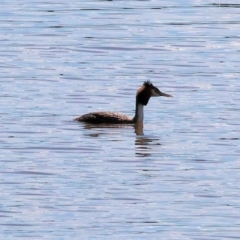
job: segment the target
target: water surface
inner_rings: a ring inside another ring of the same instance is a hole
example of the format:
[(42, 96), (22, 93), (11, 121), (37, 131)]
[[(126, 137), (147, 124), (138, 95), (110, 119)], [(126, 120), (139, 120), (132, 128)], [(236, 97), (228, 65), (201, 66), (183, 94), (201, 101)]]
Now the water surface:
[[(20, 2), (14, 1), (0, 3), (0, 85), (1, 89), (0, 150), (1, 179), (0, 226), (2, 239), (188, 239), (239, 239), (240, 176), (239, 121), (239, 20), (239, 5), (229, 1), (142, 1), (74, 1), (62, 2), (54, 0), (49, 2), (25, 0)], [(131, 126), (115, 127), (95, 127), (72, 121), (76, 116), (92, 111), (118, 111), (130, 116), (134, 115), (136, 90), (148, 79), (163, 91), (172, 94), (174, 98), (152, 98), (145, 110), (144, 136), (137, 136)]]

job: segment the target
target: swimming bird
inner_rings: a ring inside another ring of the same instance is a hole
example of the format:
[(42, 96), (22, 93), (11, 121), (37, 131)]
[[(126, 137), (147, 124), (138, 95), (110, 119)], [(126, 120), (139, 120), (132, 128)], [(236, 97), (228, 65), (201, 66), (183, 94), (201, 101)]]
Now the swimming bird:
[(147, 81), (143, 83), (143, 84), (136, 94), (136, 98), (135, 117), (131, 118), (122, 114), (114, 112), (94, 112), (82, 115), (82, 116), (76, 118), (75, 121), (90, 123), (96, 124), (100, 123), (111, 124), (130, 124), (143, 123), (144, 113), (144, 108), (148, 103), (149, 99), (152, 97), (162, 96), (167, 97), (173, 97), (169, 94), (167, 94), (162, 92), (149, 81)]

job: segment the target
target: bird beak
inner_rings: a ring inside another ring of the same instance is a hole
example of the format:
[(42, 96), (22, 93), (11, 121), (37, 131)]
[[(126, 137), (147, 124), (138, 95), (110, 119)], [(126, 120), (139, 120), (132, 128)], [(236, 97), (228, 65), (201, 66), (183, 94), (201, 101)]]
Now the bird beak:
[(174, 97), (172, 95), (161, 92), (160, 92), (159, 96), (170, 97)]

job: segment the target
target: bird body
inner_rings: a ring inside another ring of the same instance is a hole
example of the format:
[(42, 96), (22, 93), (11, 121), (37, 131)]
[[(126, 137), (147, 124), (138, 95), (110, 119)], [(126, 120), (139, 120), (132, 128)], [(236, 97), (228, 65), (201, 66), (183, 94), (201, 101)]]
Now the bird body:
[(76, 118), (75, 121), (85, 122), (92, 123), (109, 123), (114, 124), (112, 123), (119, 124), (132, 124), (134, 123), (132, 118), (130, 118), (122, 114), (114, 112), (93, 112), (91, 113), (85, 114), (80, 117)]

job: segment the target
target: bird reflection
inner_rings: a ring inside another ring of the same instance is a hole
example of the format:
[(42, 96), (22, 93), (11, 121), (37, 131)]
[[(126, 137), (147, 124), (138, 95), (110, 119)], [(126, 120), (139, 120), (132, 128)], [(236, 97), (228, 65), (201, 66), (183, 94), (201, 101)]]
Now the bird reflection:
[(139, 123), (135, 123), (135, 125), (134, 126), (136, 135), (144, 135), (143, 130), (143, 123), (141, 122)]
[[(89, 130), (94, 129), (105, 129), (103, 128), (108, 129), (108, 128), (110, 129), (125, 128), (127, 129), (132, 128), (132, 125), (126, 124), (96, 124), (84, 123), (83, 125), (85, 129)], [(85, 136), (93, 137), (97, 137), (101, 135), (106, 134), (106, 132), (101, 131), (101, 132), (85, 134)]]
[(135, 147), (136, 145), (135, 152), (136, 150), (135, 154), (139, 156), (144, 157), (151, 156), (154, 150), (155, 152), (156, 150), (156, 145), (161, 145), (161, 143), (157, 142), (160, 140), (156, 138), (150, 138), (143, 135), (140, 136), (138, 136), (135, 141)]
[(157, 140), (157, 141), (160, 139), (155, 139), (144, 136), (143, 127), (143, 123), (136, 123), (134, 126), (136, 135), (138, 136), (135, 141), (136, 151), (136, 155), (144, 157), (150, 156), (152, 151), (152, 146), (155, 145), (162, 145), (159, 143), (153, 144), (153, 142)]
[(84, 126), (85, 129), (94, 129), (111, 128), (130, 128), (134, 127), (136, 135), (144, 135), (143, 130), (143, 123), (137, 123), (133, 125), (132, 123), (132, 125), (126, 124), (95, 124), (85, 123)]
[[(152, 155), (152, 153), (156, 151), (156, 146), (162, 145), (160, 144), (158, 138), (154, 137), (145, 136), (143, 130), (143, 124), (141, 123), (136, 124), (132, 125), (126, 124), (92, 124), (87, 123), (83, 124), (85, 129), (91, 130), (92, 129), (114, 128), (123, 128), (127, 129), (132, 128), (134, 127), (134, 131), (136, 135), (135, 144), (135, 155), (143, 157), (147, 157)], [(101, 132), (89, 133), (87, 136), (96, 138), (103, 134), (106, 134), (106, 132), (102, 131)]]

